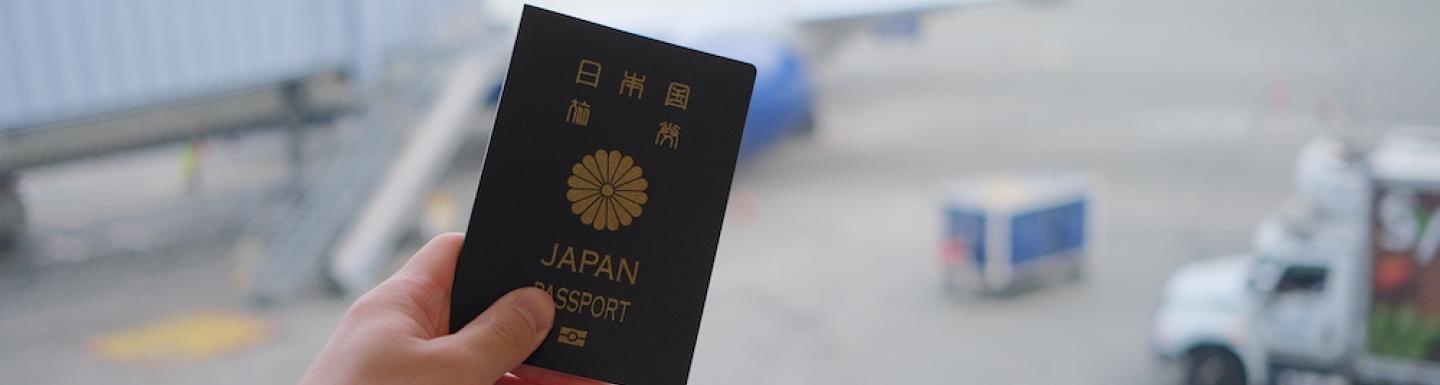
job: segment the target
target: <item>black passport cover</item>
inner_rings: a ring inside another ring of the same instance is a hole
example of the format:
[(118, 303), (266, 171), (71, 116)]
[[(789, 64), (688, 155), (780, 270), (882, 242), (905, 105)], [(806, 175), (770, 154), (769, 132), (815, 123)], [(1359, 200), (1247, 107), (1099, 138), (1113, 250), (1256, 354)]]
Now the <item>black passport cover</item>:
[(556, 322), (545, 342), (525, 363), (590, 378), (630, 385), (686, 383), (756, 72), (751, 65), (638, 36), (528, 5), (524, 10), (454, 284), (450, 328), (457, 331), (505, 293), (522, 286), (541, 286), (557, 301)]

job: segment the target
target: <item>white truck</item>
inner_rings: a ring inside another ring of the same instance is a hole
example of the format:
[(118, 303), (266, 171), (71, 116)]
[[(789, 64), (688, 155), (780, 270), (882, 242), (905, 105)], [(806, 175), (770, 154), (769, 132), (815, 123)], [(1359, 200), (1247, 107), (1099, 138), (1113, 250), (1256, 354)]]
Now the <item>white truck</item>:
[(1256, 250), (1249, 254), (1210, 259), (1182, 267), (1168, 280), (1154, 323), (1151, 348), (1162, 357), (1181, 361), (1183, 384), (1308, 384), (1313, 383), (1440, 384), (1440, 261), (1435, 261), (1440, 249), (1440, 129), (1409, 128), (1390, 132), (1365, 156), (1335, 139), (1319, 138), (1303, 149), (1296, 169), (1298, 197), (1267, 218), (1256, 233)]

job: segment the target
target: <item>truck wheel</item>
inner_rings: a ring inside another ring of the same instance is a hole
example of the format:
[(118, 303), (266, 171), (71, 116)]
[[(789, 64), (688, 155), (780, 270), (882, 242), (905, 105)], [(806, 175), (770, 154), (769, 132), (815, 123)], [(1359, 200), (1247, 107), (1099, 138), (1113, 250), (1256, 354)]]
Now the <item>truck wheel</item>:
[(1195, 349), (1185, 356), (1185, 373), (1184, 384), (1191, 385), (1244, 385), (1246, 381), (1243, 365), (1235, 355), (1224, 349), (1211, 347)]

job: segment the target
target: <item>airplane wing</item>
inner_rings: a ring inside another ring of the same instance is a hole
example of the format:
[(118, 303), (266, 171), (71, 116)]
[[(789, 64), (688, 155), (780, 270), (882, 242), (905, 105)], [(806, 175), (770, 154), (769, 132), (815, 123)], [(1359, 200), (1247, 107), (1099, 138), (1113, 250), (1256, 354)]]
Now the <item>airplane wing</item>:
[(610, 2), (563, 0), (494, 0), (485, 5), (488, 23), (502, 30), (513, 30), (518, 23), (521, 6), (528, 3), (654, 38), (687, 46), (708, 36), (735, 34), (765, 34), (802, 40), (805, 50), (816, 56), (827, 55), (841, 41), (867, 31), (912, 35), (917, 33), (920, 17), (927, 13), (959, 8), (1010, 2), (1014, 0), (862, 0), (842, 2), (819, 0), (759, 1), (688, 1), (626, 0)]
[(1005, 3), (1011, 0), (918, 0), (835, 2), (805, 0), (796, 2), (788, 16), (790, 20), (798, 26), (812, 56), (828, 58), (842, 42), (868, 32), (893, 37), (913, 39), (919, 37), (921, 17), (928, 13), (958, 8)]

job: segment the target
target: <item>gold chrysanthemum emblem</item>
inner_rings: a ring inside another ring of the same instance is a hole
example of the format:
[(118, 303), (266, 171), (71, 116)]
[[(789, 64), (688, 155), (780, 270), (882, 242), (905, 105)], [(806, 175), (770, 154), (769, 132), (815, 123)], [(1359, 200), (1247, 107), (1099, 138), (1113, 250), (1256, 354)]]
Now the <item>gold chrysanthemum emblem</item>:
[(572, 202), (571, 211), (580, 217), (581, 222), (598, 230), (608, 230), (613, 231), (631, 224), (634, 218), (642, 215), (642, 206), (649, 200), (645, 192), (648, 182), (642, 177), (643, 171), (641, 167), (634, 164), (633, 158), (616, 151), (597, 150), (593, 155), (585, 155), (580, 162), (572, 166), (572, 174), (567, 181), (569, 188), (566, 194), (567, 199)]

